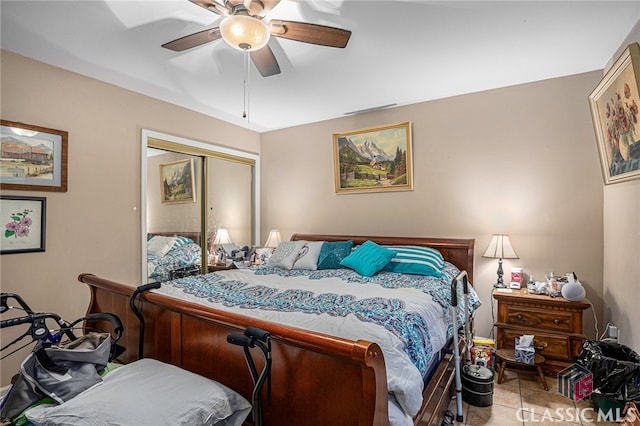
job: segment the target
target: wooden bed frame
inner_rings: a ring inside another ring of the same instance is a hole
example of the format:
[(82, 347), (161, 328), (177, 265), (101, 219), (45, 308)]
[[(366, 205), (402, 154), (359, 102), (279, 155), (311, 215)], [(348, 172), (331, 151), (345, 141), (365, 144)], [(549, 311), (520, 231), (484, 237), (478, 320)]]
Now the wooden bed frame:
[[(388, 396), (384, 357), (378, 345), (364, 340), (353, 341), (255, 319), (152, 293), (145, 293), (143, 307), (145, 322), (144, 356), (173, 364), (223, 383), (237, 391), (250, 401), (253, 387), (241, 347), (228, 344), (225, 337), (232, 331), (243, 331), (249, 324), (264, 329), (272, 333), (272, 389), (271, 404), (263, 403), (263, 417), (265, 425), (380, 425), (388, 426)], [(119, 316), (126, 328), (121, 343), (128, 349), (120, 359), (125, 363), (138, 359), (139, 322), (129, 307), (129, 298), (135, 288), (85, 273), (78, 277), (79, 281), (88, 285), (91, 291), (91, 301), (87, 312), (110, 312)], [(445, 259), (468, 273), (469, 279), (473, 283), (474, 240), (407, 237), (386, 237), (294, 234), (291, 240), (328, 241), (353, 240), (356, 245), (368, 240), (383, 244), (430, 246), (441, 251)], [(452, 394), (454, 371), (453, 355), (445, 355), (425, 389), (423, 405), (414, 422), (415, 426), (441, 423)], [(262, 367), (262, 358), (257, 351), (254, 357)]]

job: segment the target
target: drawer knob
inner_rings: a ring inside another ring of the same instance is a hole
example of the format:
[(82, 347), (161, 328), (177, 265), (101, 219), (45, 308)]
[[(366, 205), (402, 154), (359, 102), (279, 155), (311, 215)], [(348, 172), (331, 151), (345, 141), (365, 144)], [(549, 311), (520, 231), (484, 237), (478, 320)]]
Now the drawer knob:
[(534, 348), (537, 350), (542, 350), (546, 348), (547, 346), (547, 342), (534, 341)]
[(517, 319), (521, 321), (523, 320), (523, 316), (522, 314), (518, 314), (517, 317)]
[(553, 322), (554, 324), (558, 325), (560, 322), (560, 320), (558, 319), (554, 319)]

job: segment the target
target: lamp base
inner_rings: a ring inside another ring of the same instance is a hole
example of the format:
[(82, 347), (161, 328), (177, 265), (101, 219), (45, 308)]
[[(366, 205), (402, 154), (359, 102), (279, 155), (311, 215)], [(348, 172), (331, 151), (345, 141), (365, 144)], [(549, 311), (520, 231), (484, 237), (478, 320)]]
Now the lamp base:
[(506, 286), (502, 283), (496, 283), (492, 286), (495, 288), (506, 288)]

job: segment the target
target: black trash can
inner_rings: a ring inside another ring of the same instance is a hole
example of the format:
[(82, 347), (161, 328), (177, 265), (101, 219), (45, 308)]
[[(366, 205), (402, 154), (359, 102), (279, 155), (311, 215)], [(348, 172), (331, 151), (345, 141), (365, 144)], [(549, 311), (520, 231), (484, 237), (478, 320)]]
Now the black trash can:
[(629, 401), (640, 401), (640, 356), (627, 346), (617, 343), (602, 341), (587, 340), (583, 344), (582, 350), (575, 362), (589, 371), (593, 376), (593, 393), (611, 401), (616, 401), (622, 405)]
[(464, 401), (474, 406), (483, 407), (491, 406), (493, 402), (493, 384), (494, 380), (492, 371), (486, 367), (475, 365), (464, 365), (461, 370), (462, 393), (462, 397)]

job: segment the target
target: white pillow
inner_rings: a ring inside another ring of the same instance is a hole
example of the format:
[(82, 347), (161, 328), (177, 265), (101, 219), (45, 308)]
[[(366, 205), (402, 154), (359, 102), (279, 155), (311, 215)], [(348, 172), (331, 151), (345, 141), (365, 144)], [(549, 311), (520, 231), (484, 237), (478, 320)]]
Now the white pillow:
[(307, 243), (307, 241), (282, 241), (277, 247), (273, 253), (269, 258), (267, 265), (270, 267), (282, 268), (288, 270), (292, 269), (302, 249)]
[(25, 414), (30, 421), (40, 426), (51, 426), (63, 424), (79, 426), (102, 425), (200, 425), (212, 426), (218, 423), (237, 426), (241, 425), (251, 410), (251, 406), (245, 398), (222, 384), (174, 366), (151, 359), (143, 359), (118, 368), (106, 375), (101, 384), (87, 390), (70, 400), (60, 405), (43, 404), (27, 410)]
[(317, 270), (317, 265), (320, 252), (324, 243), (323, 241), (313, 241), (307, 243), (303, 248), (300, 253), (292, 269)]
[(164, 256), (172, 249), (174, 244), (176, 241), (176, 237), (154, 236), (147, 244), (147, 253), (157, 256)]

